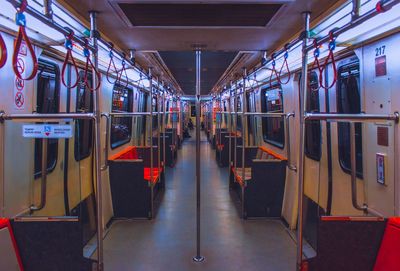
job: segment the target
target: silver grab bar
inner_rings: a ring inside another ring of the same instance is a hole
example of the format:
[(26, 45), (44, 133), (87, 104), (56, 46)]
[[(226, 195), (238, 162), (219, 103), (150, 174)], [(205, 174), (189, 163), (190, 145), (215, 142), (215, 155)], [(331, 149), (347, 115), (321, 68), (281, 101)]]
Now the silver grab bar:
[(35, 206), (34, 203), (30, 208), (31, 212), (42, 210), (45, 207), (47, 199), (47, 170), (48, 150), (48, 139), (43, 137), (42, 142), (42, 149), (41, 170), (41, 189), (40, 201), (39, 205)]
[(109, 146), (109, 139), (110, 121), (110, 115), (107, 113), (102, 113), (101, 116), (101, 118), (106, 118), (106, 126), (105, 145), (104, 156), (105, 154), (104, 160), (104, 164), (101, 168), (102, 171), (106, 170), (108, 168), (108, 164)]
[(363, 122), (386, 121), (395, 121), (397, 124), (399, 121), (399, 112), (396, 112), (392, 114), (351, 114), (317, 113), (306, 113), (305, 116), (305, 120), (317, 120), (334, 121), (359, 122), (363, 121)]
[(297, 172), (297, 168), (296, 166), (292, 164), (291, 158), (291, 154), (290, 137), (290, 126), (289, 128), (290, 122), (290, 118), (295, 116), (295, 113), (293, 112), (291, 113), (287, 113), (285, 117), (285, 122), (286, 120), (285, 127), (286, 136), (287, 144), (287, 148), (286, 146), (287, 154), (287, 165), (288, 169), (293, 171)]
[(336, 121), (343, 121), (350, 122), (350, 142), (351, 176), (351, 190), (352, 204), (355, 209), (362, 211), (367, 214), (371, 214), (380, 217), (384, 217), (381, 213), (371, 208), (364, 202), (361, 206), (358, 202), (356, 166), (356, 153), (355, 130), (355, 123), (366, 123), (376, 121), (395, 121), (395, 123), (399, 123), (399, 114), (400, 113), (396, 112), (392, 114), (341, 114), (311, 113), (305, 113), (305, 120), (313, 120)]
[[(59, 120), (68, 121), (72, 119), (88, 119), (94, 121), (97, 117), (92, 113), (72, 113), (50, 114), (33, 113), (31, 114), (7, 114), (3, 111), (0, 111), (0, 124), (7, 120), (12, 120), (28, 122), (47, 122), (50, 120)], [(47, 154), (48, 146), (48, 139), (43, 137), (42, 142), (41, 179), (41, 193), (40, 202), (38, 206), (33, 205), (29, 208), (32, 212), (41, 210), (45, 207), (47, 199), (47, 164), (48, 152)]]

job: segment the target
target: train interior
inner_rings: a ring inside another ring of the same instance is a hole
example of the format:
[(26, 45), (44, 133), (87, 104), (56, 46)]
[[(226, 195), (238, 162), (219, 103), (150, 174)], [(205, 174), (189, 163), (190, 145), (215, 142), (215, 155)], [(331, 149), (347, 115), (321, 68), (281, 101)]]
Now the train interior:
[(400, 271), (400, 132), (399, 128), (400, 82), (400, 0), (258, 0), (168, 1), (114, 0), (0, 0), (0, 270), (9, 271), (199, 270), (344, 271)]

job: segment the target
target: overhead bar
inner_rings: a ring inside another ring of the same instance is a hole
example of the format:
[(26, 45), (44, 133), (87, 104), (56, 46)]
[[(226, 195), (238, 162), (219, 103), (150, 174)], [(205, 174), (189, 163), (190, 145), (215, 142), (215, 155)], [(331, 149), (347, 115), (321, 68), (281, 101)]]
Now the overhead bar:
[[(376, 16), (377, 15), (381, 14), (390, 9), (394, 6), (400, 2), (399, 0), (384, 0), (386, 1), (381, 1), (377, 3), (380, 4), (381, 9), (379, 10), (375, 8), (360, 16), (353, 16), (353, 20), (341, 27), (333, 30), (331, 33), (335, 37), (355, 27)], [(317, 40), (317, 45), (320, 45), (329, 41), (330, 37), (330, 34), (322, 38), (318, 39)], [(312, 44), (303, 49), (307, 52), (315, 49), (315, 44)]]
[[(25, 12), (49, 26), (60, 32), (66, 36), (66, 35), (70, 34), (70, 31), (66, 28), (57, 23), (53, 20), (51, 16), (47, 16), (28, 5)], [(72, 39), (76, 42), (80, 44), (81, 46), (85, 46), (85, 39), (74, 35)], [(20, 3), (20, 1), (12, 0), (6, 0), (10, 3), (15, 7), (19, 7)], [(95, 47), (91, 45), (88, 45), (88, 47), (91, 51), (95, 51)]]

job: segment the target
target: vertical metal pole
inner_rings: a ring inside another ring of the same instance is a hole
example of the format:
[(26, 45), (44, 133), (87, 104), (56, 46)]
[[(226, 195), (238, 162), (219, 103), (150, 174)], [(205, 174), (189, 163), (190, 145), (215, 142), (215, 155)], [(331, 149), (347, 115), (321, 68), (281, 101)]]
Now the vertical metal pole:
[(150, 93), (150, 126), (149, 138), (150, 144), (150, 180), (149, 184), (151, 191), (151, 213), (149, 217), (152, 218), (154, 217), (154, 197), (153, 172), (154, 161), (153, 152), (153, 91), (152, 72), (150, 67), (149, 69), (149, 73)]
[(237, 109), (237, 82), (235, 83), (234, 98), (234, 102), (233, 106), (234, 110), (234, 117), (235, 115), (234, 122), (234, 169), (237, 170), (237, 120), (238, 116)]
[(246, 118), (245, 114), (247, 110), (246, 104), (246, 83), (247, 71), (245, 67), (243, 70), (243, 76), (242, 105), (241, 107), (242, 109), (241, 117), (242, 121), (242, 153), (241, 157), (242, 167), (242, 183), (243, 181), (242, 189), (241, 194), (242, 192), (242, 202), (241, 200), (242, 206), (241, 204), (242, 212), (242, 219), (245, 219), (247, 215), (246, 216), (245, 203), (244, 205), (245, 199), (245, 187), (247, 184), (245, 178), (245, 146), (247, 141), (246, 134), (247, 127), (246, 122)]
[(196, 225), (197, 229), (196, 252), (196, 256), (192, 259), (196, 262), (200, 262), (204, 261), (204, 257), (201, 254), (201, 216), (200, 218), (201, 212), (201, 190), (200, 180), (201, 182), (200, 169), (200, 115), (201, 81), (201, 51), (197, 50), (196, 53), (196, 202)]
[[(101, 88), (99, 90), (93, 92), (94, 108), (94, 113), (96, 117), (95, 122), (95, 168), (96, 186), (97, 190), (96, 197), (97, 213), (96, 211), (97, 233), (97, 271), (104, 271), (103, 254), (103, 212), (102, 191), (101, 168), (101, 130), (100, 123), (101, 119), (100, 104), (100, 97), (99, 92)], [(98, 42), (98, 35), (96, 18), (97, 12), (93, 11), (90, 11), (91, 36), (93, 44), (95, 51), (92, 52), (93, 63), (95, 68), (98, 69), (98, 58), (97, 54)], [(93, 86), (97, 85), (96, 81), (101, 79), (93, 76)], [(96, 71), (92, 71), (94, 76)]]
[(297, 242), (297, 270), (302, 270), (303, 260), (303, 205), (304, 183), (304, 157), (305, 119), (305, 112), (307, 97), (307, 90), (308, 74), (307, 70), (308, 60), (308, 53), (306, 49), (308, 42), (310, 26), (310, 12), (303, 12), (304, 18), (305, 26), (304, 24), (303, 42), (302, 46), (303, 50), (302, 61), (302, 72), (300, 88), (299, 97), (299, 109), (300, 113), (299, 116), (300, 120), (299, 153), (298, 185), (298, 219)]
[[(160, 123), (160, 114), (161, 110), (160, 106), (161, 102), (160, 101), (161, 97), (160, 92), (160, 83), (158, 77), (157, 80), (157, 147), (158, 161), (157, 168), (160, 173), (161, 165), (161, 142)], [(161, 177), (161, 172), (160, 174), (160, 179)]]
[(229, 170), (231, 170), (232, 162), (232, 131), (233, 131), (232, 127), (232, 123), (231, 106), (231, 89), (229, 89), (228, 107), (229, 108), (228, 112), (228, 124), (229, 130), (228, 128), (229, 134)]
[(162, 124), (163, 142), (163, 170), (165, 174), (166, 164), (166, 136), (165, 132), (166, 114), (166, 91), (164, 88), (163, 93), (163, 113)]

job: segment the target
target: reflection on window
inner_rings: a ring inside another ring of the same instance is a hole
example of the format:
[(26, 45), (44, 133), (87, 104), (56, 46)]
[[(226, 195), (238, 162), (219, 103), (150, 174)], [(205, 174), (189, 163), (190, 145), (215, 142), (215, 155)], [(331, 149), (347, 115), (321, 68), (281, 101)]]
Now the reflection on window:
[[(361, 113), (360, 79), (359, 68), (359, 63), (353, 63), (339, 68), (339, 76), (337, 84), (337, 113), (345, 113), (354, 114)], [(344, 171), (349, 173), (351, 168), (350, 145), (350, 127), (349, 123), (338, 123), (338, 143), (340, 164)], [(355, 130), (356, 154), (356, 169), (358, 178), (362, 178), (363, 174), (362, 159), (362, 127), (361, 123), (355, 123)]]
[[(266, 117), (262, 118), (263, 130), (263, 135), (264, 141), (283, 149), (285, 140), (284, 135), (284, 118), (275, 118)], [(264, 89), (262, 92), (262, 108), (263, 112), (268, 113), (284, 113), (283, 104), (283, 93), (281, 87), (278, 85), (271, 88)]]
[[(93, 138), (93, 122), (90, 120), (76, 120), (75, 129), (75, 138), (76, 142), (74, 148), (74, 152), (75, 160), (78, 161), (90, 156), (92, 150)], [(76, 108), (76, 112), (81, 113), (89, 113), (93, 112), (93, 94), (91, 90), (87, 88), (85, 83), (83, 79), (84, 74), (80, 71), (80, 77), (81, 79), (77, 87)], [(92, 76), (90, 73), (88, 76), (88, 81), (91, 87), (92, 81)]]
[[(37, 83), (37, 104), (36, 113), (59, 113), (60, 78), (58, 66), (54, 63), (45, 60), (39, 59), (39, 67)], [(58, 139), (48, 139), (47, 154), (47, 166), (48, 172), (53, 171), (57, 163), (58, 149)], [(34, 162), (34, 175), (36, 179), (41, 176), (42, 152), (42, 139), (35, 139)]]
[[(306, 156), (314, 160), (319, 161), (321, 157), (321, 125), (319, 120), (312, 120), (306, 122), (305, 127), (305, 152)], [(306, 111), (313, 113), (320, 113), (319, 92), (319, 79), (317, 73), (313, 70), (309, 75), (308, 79), (307, 98), (307, 106)]]
[[(132, 117), (127, 117), (125, 118), (112, 118), (111, 127), (111, 147), (115, 148), (129, 142), (131, 138), (132, 130)], [(132, 112), (132, 102), (133, 90), (122, 86), (115, 83), (112, 96), (112, 112), (122, 113), (127, 112)]]

